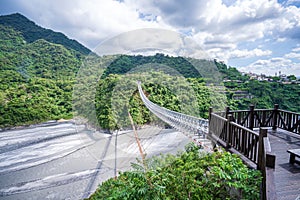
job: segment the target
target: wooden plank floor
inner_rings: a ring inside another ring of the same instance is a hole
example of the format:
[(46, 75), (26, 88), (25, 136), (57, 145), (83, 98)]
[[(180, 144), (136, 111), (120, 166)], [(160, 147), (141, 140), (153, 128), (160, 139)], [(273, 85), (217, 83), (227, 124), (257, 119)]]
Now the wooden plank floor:
[[(277, 200), (300, 200), (300, 165), (295, 163), (296, 164), (289, 164), (289, 153), (287, 153), (287, 149), (293, 149), (300, 148), (300, 136), (296, 135), (280, 129), (275, 132), (271, 130), (268, 131), (268, 135), (270, 140), (272, 150), (276, 155), (276, 163), (274, 176), (275, 178), (275, 184), (277, 196)], [(295, 158), (299, 160), (299, 158)]]

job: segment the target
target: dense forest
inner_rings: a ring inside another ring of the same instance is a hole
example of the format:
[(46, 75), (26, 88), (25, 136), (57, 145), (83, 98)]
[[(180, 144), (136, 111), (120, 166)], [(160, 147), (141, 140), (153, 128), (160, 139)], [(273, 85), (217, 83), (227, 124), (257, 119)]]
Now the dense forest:
[[(228, 66), (215, 60), (192, 60), (187, 58), (158, 54), (152, 56), (132, 55), (119, 55), (102, 70), (99, 77), (92, 77), (96, 74), (91, 70), (89, 79), (97, 80), (96, 87), (96, 95), (94, 99), (86, 98), (74, 103), (73, 89), (76, 85), (76, 76), (83, 62), (89, 59), (87, 55), (90, 51), (74, 40), (70, 40), (62, 34), (38, 26), (20, 14), (15, 14), (7, 16), (0, 16), (0, 127), (8, 127), (42, 122), (48, 120), (64, 118), (68, 119), (74, 117), (73, 108), (80, 108), (76, 115), (89, 118), (88, 114), (95, 110), (98, 123), (102, 129), (112, 129), (121, 128), (123, 125), (120, 119), (116, 119), (112, 104), (119, 105), (126, 105), (138, 126), (155, 120), (141, 102), (134, 82), (127, 83), (124, 79), (135, 74), (144, 74), (143, 88), (151, 101), (173, 110), (206, 118), (208, 117), (208, 110), (210, 106), (221, 109), (228, 105), (233, 109), (247, 109), (249, 104), (253, 104), (258, 108), (270, 108), (277, 102), (282, 109), (299, 112), (300, 84), (284, 84), (273, 77), (275, 81), (258, 81), (240, 73), (236, 68)], [(126, 101), (118, 100), (118, 98), (112, 98), (115, 88), (129, 85), (133, 88)], [(205, 76), (204, 71), (209, 71), (214, 65), (221, 78), (221, 82), (214, 83), (215, 77)], [(187, 108), (192, 102), (186, 97), (190, 94), (195, 97), (196, 109)], [(91, 59), (96, 67), (101, 59), (101, 63), (104, 58), (93, 55)], [(151, 67), (151, 63), (160, 67), (143, 72), (142, 68)], [(95, 102), (95, 106), (84, 107), (85, 102)], [(247, 95), (236, 98), (236, 94), (240, 91)], [(201, 66), (208, 66), (209, 69), (195, 67), (195, 63)], [(181, 88), (181, 92), (176, 93), (175, 88)], [(223, 79), (229, 81), (223, 83)]]
[(36, 123), (51, 119), (68, 118), (72, 118), (72, 96), (73, 84), (76, 73), (81, 63), (82, 54), (74, 50), (69, 50), (59, 44), (53, 44), (43, 39), (39, 39), (31, 43), (27, 43), (21, 34), (14, 29), (0, 25), (0, 116), (0, 127), (6, 127), (13, 126)]
[(141, 66), (150, 63), (155, 63), (170, 67), (176, 71), (177, 73), (182, 75), (186, 78), (192, 77), (191, 78), (201, 77), (200, 73), (193, 66), (188, 60), (182, 57), (176, 57), (176, 58), (168, 56), (163, 54), (157, 53), (156, 55), (152, 56), (144, 56), (140, 55), (134, 56), (122, 55), (120, 56), (111, 63), (109, 67), (105, 70), (102, 77), (104, 78), (110, 74), (125, 74), (131, 70), (139, 66)]

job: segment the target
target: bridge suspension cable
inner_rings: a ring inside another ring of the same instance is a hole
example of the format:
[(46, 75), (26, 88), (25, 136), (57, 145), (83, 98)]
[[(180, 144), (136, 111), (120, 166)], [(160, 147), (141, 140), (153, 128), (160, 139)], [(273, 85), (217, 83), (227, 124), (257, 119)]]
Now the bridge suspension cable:
[(208, 120), (206, 119), (199, 118), (174, 111), (159, 106), (150, 101), (145, 95), (143, 91), (141, 86), (141, 82), (137, 83), (140, 96), (143, 102), (148, 109), (155, 115), (163, 121), (179, 131), (185, 133), (191, 133), (195, 135), (199, 135), (205, 137), (208, 132)]

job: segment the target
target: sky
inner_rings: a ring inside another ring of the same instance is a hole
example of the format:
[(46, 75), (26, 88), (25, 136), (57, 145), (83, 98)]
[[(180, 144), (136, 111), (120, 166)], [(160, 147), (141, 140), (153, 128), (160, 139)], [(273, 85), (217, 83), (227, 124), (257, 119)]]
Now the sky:
[(92, 50), (100, 43), (119, 34), (126, 32), (144, 28), (160, 28), (175, 31), (191, 38), (213, 59), (217, 59), (244, 72), (251, 72), (259, 74), (275, 75), (279, 70), (283, 74), (300, 76), (300, 0), (236, 0), (120, 0), (4, 0), (0, 0), (0, 14), (4, 15), (19, 12), (42, 27), (62, 32), (70, 38), (78, 41)]

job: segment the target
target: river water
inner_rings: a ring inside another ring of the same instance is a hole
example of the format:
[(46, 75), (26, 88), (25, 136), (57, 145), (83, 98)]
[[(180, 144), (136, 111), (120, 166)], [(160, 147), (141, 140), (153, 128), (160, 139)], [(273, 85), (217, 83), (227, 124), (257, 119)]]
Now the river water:
[[(121, 171), (130, 169), (130, 164), (140, 157), (140, 153), (133, 132), (131, 131), (118, 132), (111, 135), (86, 130), (84, 126), (75, 125), (71, 123), (51, 123), (47, 125), (21, 129), (0, 132), (0, 199), (6, 200), (31, 199), (69, 199), (73, 200), (86, 198), (94, 191), (101, 182), (115, 176)], [(186, 136), (179, 132), (169, 129), (161, 129), (157, 127), (148, 127), (137, 131), (144, 151), (148, 157), (162, 153), (175, 153), (185, 145), (189, 140)]]

